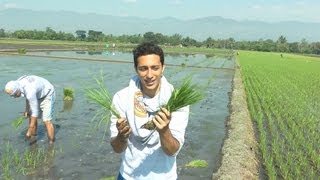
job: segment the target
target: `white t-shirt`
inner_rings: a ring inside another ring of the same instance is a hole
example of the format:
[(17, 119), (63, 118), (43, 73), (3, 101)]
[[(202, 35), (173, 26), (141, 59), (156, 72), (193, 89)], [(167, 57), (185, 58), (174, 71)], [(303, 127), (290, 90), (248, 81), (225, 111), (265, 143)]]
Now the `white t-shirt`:
[[(162, 149), (158, 132), (155, 129), (148, 139), (149, 143), (142, 142), (139, 137), (136, 137), (133, 133), (129, 136), (127, 149), (122, 154), (122, 160), (120, 170), (121, 175), (127, 180), (158, 180), (166, 179), (171, 180), (176, 180), (177, 178), (176, 157), (184, 143), (185, 130), (188, 124), (189, 106), (187, 106), (171, 114), (171, 119), (169, 127), (174, 138), (178, 140), (180, 144), (179, 150), (172, 156), (167, 155)], [(131, 100), (129, 98), (129, 88), (127, 87), (117, 92), (113, 98), (113, 104), (122, 116), (125, 116), (129, 122), (134, 120), (132, 118), (128, 119), (128, 116), (126, 116), (128, 109), (127, 107)], [(116, 126), (117, 118), (112, 114), (110, 128), (111, 134), (111, 138), (116, 137), (118, 133)], [(157, 95), (154, 97), (145, 99), (145, 102), (151, 104), (158, 103), (155, 101), (160, 101)]]

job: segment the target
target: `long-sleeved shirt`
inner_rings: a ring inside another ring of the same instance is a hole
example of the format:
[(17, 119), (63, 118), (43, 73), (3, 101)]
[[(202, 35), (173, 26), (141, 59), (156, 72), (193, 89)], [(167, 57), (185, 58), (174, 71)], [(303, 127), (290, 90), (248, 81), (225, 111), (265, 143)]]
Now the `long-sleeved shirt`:
[(17, 81), (18, 81), (20, 87), (19, 88), (21, 92), (21, 96), (24, 96), (29, 101), (30, 109), (32, 113), (31, 116), (34, 117), (38, 117), (39, 115), (39, 101), (43, 99), (48, 95), (50, 95), (55, 92), (54, 91), (54, 86), (47, 80), (41, 77), (33, 75), (29, 75), (31, 76), (24, 76), (20, 77)]

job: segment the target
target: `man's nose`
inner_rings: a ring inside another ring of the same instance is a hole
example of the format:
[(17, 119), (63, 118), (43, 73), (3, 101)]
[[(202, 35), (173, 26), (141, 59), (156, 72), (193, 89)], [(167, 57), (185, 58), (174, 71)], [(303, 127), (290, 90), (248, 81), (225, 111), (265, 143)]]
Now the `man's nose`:
[(149, 69), (147, 72), (147, 76), (148, 78), (152, 78), (152, 71)]

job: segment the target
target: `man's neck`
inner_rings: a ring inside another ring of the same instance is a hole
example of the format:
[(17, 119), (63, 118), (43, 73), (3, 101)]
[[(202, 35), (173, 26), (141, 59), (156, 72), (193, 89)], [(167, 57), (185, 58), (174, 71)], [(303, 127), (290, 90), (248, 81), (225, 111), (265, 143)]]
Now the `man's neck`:
[(157, 90), (147, 90), (143, 88), (142, 90), (143, 92), (142, 93), (147, 96), (151, 98), (152, 98), (158, 94), (160, 90), (160, 83), (157, 88), (155, 89)]

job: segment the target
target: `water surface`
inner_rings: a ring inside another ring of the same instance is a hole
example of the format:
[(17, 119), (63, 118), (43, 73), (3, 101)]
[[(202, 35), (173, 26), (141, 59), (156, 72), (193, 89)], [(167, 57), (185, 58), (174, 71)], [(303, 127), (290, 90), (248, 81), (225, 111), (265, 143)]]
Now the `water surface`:
[[(98, 179), (117, 175), (120, 163), (120, 155), (113, 152), (109, 142), (109, 134), (108, 125), (102, 124), (96, 129), (97, 121), (92, 119), (96, 113), (97, 107), (87, 101), (84, 95), (84, 87), (95, 86), (94, 78), (102, 69), (106, 84), (111, 94), (128, 85), (129, 79), (134, 73), (131, 54), (122, 52), (105, 53), (93, 55), (70, 52), (41, 52), (36, 54), (55, 56), (82, 57), (92, 57), (127, 61), (129, 63), (83, 61), (40, 57), (12, 56), (0, 56), (0, 65), (1, 69), (0, 84), (3, 88), (7, 81), (15, 79), (24, 74), (33, 74), (41, 76), (52, 82), (56, 88), (57, 97), (54, 123), (56, 127), (56, 141), (54, 146), (55, 156), (51, 158), (46, 167), (40, 167), (30, 174), (26, 176), (13, 172), (15, 179), (61, 179)], [(225, 121), (229, 114), (228, 106), (229, 100), (228, 94), (231, 90), (231, 82), (234, 71), (226, 69), (211, 69), (220, 67), (233, 68), (233, 60), (197, 55), (189, 56), (183, 55), (165, 56), (166, 63), (178, 66), (167, 66), (164, 74), (171, 83), (175, 85), (187, 75), (194, 74), (193, 81), (206, 88), (207, 97), (201, 102), (192, 106), (189, 122), (186, 132), (186, 138), (185, 143), (177, 159), (179, 179), (211, 179), (212, 171), (217, 167), (219, 159), (219, 153), (225, 134)], [(25, 100), (21, 98), (11, 98), (4, 93), (0, 93), (0, 113), (2, 114), (0, 122), (0, 147), (4, 147), (8, 143), (22, 154), (26, 149), (39, 148), (48, 149), (46, 132), (40, 120), (36, 146), (32, 146), (23, 138), (27, 127), (27, 120), (23, 123), (21, 129), (15, 130), (11, 125), (11, 121), (23, 113)], [(72, 105), (64, 104), (63, 97), (63, 90), (66, 86), (75, 89), (75, 99)], [(205, 160), (209, 163), (209, 168), (187, 168), (183, 165), (191, 161), (200, 159)], [(187, 67), (193, 65), (212, 68)], [(2, 178), (0, 169), (0, 179)]]

